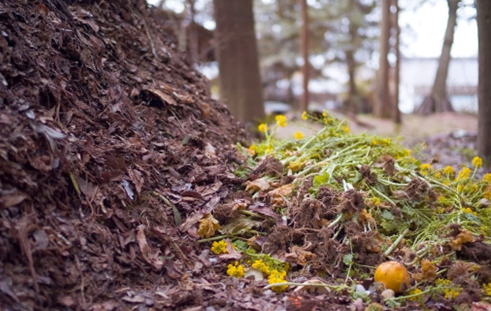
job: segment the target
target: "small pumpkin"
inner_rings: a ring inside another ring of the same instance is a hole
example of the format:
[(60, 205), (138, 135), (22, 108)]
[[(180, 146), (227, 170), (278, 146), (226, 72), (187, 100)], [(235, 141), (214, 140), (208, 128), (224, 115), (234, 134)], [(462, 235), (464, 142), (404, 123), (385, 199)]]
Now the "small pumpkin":
[(379, 265), (376, 269), (374, 277), (374, 281), (383, 283), (387, 289), (391, 289), (396, 293), (402, 293), (410, 286), (411, 278), (405, 266), (397, 261), (388, 261)]

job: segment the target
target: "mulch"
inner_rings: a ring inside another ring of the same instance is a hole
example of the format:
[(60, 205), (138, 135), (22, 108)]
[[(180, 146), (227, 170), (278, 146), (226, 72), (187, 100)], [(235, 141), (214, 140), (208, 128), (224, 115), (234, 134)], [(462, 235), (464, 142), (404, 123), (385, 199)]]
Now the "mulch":
[[(0, 310), (117, 310), (184, 309), (190, 306), (222, 305), (232, 299), (224, 291), (226, 284), (217, 282), (224, 274), (214, 272), (206, 255), (209, 248), (197, 244), (196, 226), (181, 227), (183, 220), (197, 213), (204, 213), (226, 198), (241, 180), (232, 174), (234, 167), (242, 162), (236, 155), (235, 143), (247, 144), (249, 136), (224, 105), (211, 99), (208, 83), (184, 54), (177, 50), (174, 37), (163, 13), (147, 7), (145, 1), (118, 1), (4, 0), (0, 5)], [(242, 296), (240, 304), (253, 304)], [(195, 286), (195, 278), (202, 280)]]

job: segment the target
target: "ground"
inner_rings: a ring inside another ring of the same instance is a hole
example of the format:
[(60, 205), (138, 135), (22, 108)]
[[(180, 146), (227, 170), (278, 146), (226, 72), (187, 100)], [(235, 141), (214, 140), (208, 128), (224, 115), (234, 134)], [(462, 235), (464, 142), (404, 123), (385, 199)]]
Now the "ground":
[[(210, 251), (212, 243), (203, 238), (214, 225), (210, 213), (224, 223), (237, 216), (234, 209), (250, 201), (256, 216), (263, 220), (260, 229), (275, 228), (267, 240), (256, 238), (256, 245), (269, 244), (271, 253), (302, 239), (297, 230), (319, 226), (334, 216), (333, 211), (325, 211), (325, 218), (313, 221), (304, 215), (290, 226), (282, 226), (281, 217), (269, 207), (246, 192), (247, 182), (272, 173), (286, 185), (289, 179), (277, 162), (265, 162), (255, 169), (246, 167), (247, 159), (235, 145), (248, 146), (252, 141), (241, 124), (235, 121), (225, 106), (211, 99), (207, 82), (183, 53), (179, 52), (165, 16), (155, 10), (148, 10), (144, 0), (103, 2), (47, 0), (36, 3), (25, 0), (5, 0), (0, 3), (0, 266), (0, 309), (5, 310), (241, 310), (349, 310), (366, 307), (367, 303), (353, 302), (346, 289), (340, 291), (310, 292), (289, 290), (281, 294), (266, 288), (267, 280), (228, 277), (226, 271), (238, 256), (232, 249), (219, 256)], [(358, 192), (341, 195), (323, 187), (323, 205), (339, 200), (339, 207), (350, 210), (349, 201), (361, 203)], [(292, 215), (302, 215), (302, 210), (321, 212), (324, 207), (314, 200), (291, 209)], [(289, 277), (298, 283), (313, 278), (316, 274), (303, 274), (297, 268)], [(316, 265), (332, 272), (332, 279), (342, 278), (343, 270), (329, 268), (326, 262), (318, 260)], [(304, 236), (316, 243), (333, 233), (327, 231)], [(433, 308), (445, 310), (450, 304), (436, 301)], [(367, 257), (372, 266), (383, 259), (378, 255)], [(345, 229), (357, 236), (358, 225), (352, 224)], [(235, 174), (241, 168), (249, 169), (247, 176)], [(319, 248), (326, 258), (335, 254)]]

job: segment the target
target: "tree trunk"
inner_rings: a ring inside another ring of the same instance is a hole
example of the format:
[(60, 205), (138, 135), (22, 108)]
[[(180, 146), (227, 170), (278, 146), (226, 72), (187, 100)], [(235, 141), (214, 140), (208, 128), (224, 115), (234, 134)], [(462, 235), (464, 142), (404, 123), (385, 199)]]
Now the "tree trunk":
[(423, 114), (427, 114), (435, 112), (454, 111), (447, 95), (446, 82), (447, 80), (449, 64), (451, 59), (451, 48), (453, 43), (457, 17), (457, 13), (458, 5), (461, 0), (447, 0), (449, 10), (449, 14), (442, 50), (436, 75), (432, 89), (431, 94), (425, 97), (424, 101), (418, 109), (418, 113)]
[(393, 0), (394, 9), (393, 27), (395, 30), (395, 39), (394, 48), (396, 59), (394, 70), (394, 97), (392, 109), (392, 117), (395, 124), (401, 124), (402, 122), (401, 115), (399, 107), (399, 96), (400, 74), (400, 37), (399, 14), (399, 9), (398, 0)]
[(195, 4), (196, 0), (186, 0), (186, 4), (189, 16), (190, 23), (187, 25), (187, 29), (189, 44), (189, 53), (191, 57), (192, 61), (199, 61), (198, 41), (197, 26), (195, 23), (195, 17), (196, 13)]
[(491, 53), (491, 0), (476, 0), (477, 12), (478, 35), (479, 49), (479, 71), (478, 94), (478, 141), (477, 145), (478, 149), (478, 154), (489, 164), (491, 160)]
[(347, 107), (347, 111), (348, 115), (355, 115), (358, 109), (356, 109), (355, 101), (357, 93), (355, 81), (355, 70), (356, 64), (355, 66), (354, 51), (352, 50), (347, 50), (345, 54), (348, 70), (348, 75), (349, 79), (348, 84), (348, 92)]
[[(354, 44), (352, 47), (346, 50), (345, 55), (348, 72), (349, 81), (348, 82), (348, 86), (347, 111), (348, 115), (353, 116), (357, 113), (359, 109), (356, 104), (357, 91), (356, 88), (356, 63), (354, 55)], [(354, 22), (350, 20), (349, 27), (349, 31), (350, 41), (354, 42), (356, 38), (358, 30)], [(350, 11), (354, 10), (356, 5), (355, 0), (350, 0)]]
[(231, 1), (227, 0), (213, 0), (215, 13), (216, 27), (215, 33), (217, 58), (219, 67), (220, 93), (221, 100), (225, 102), (234, 116), (248, 126), (252, 126), (258, 120), (264, 118), (263, 95), (259, 70), (256, 37), (254, 27), (253, 5), (252, 0)]
[(390, 0), (382, 0), (382, 16), (381, 25), (380, 48), (380, 55), (378, 75), (377, 92), (374, 111), (376, 117), (383, 118), (390, 118), (391, 114), (390, 106), (389, 85), (389, 63), (387, 58), (389, 51), (390, 23)]
[(310, 71), (309, 73), (310, 66), (308, 56), (309, 58), (309, 35), (308, 28), (309, 24), (307, 0), (300, 0), (301, 8), (302, 22), (301, 37), (301, 51), (304, 62), (302, 69), (303, 81), (303, 93), (301, 102), (300, 111), (307, 111), (309, 102), (309, 81)]

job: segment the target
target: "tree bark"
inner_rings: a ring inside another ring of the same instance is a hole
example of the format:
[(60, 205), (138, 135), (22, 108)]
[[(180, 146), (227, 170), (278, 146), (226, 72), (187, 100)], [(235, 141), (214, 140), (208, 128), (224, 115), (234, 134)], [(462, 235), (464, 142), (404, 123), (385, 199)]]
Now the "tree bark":
[(308, 28), (309, 24), (308, 9), (307, 0), (299, 0), (301, 7), (302, 22), (301, 37), (301, 51), (304, 62), (302, 69), (303, 81), (303, 93), (301, 102), (300, 111), (307, 111), (309, 102), (309, 88), (310, 70), (309, 57), (309, 33)]
[(376, 117), (383, 118), (389, 118), (391, 117), (389, 89), (389, 63), (387, 58), (389, 51), (390, 23), (390, 0), (382, 0), (382, 17), (381, 24), (380, 47), (380, 53), (377, 88), (377, 93), (374, 112)]
[(189, 16), (190, 23), (187, 25), (187, 29), (189, 44), (189, 50), (192, 61), (199, 61), (198, 41), (197, 32), (197, 26), (195, 23), (195, 19), (196, 13), (195, 4), (196, 0), (187, 0), (186, 5)]
[(264, 118), (263, 93), (259, 69), (256, 37), (254, 27), (253, 5), (252, 0), (233, 1), (229, 0), (213, 0), (215, 13), (216, 28), (215, 33), (217, 58), (219, 67), (220, 94), (221, 100), (225, 102), (234, 116), (251, 128), (257, 120)]
[(399, 16), (399, 12), (400, 8), (399, 7), (398, 0), (393, 0), (394, 9), (393, 27), (395, 30), (395, 39), (394, 48), (396, 59), (394, 70), (394, 97), (392, 109), (392, 116), (394, 123), (399, 124), (399, 126), (402, 122), (401, 115), (399, 107), (399, 96), (400, 74), (400, 35)]
[(352, 115), (354, 116), (358, 109), (355, 104), (356, 97), (357, 93), (355, 81), (355, 70), (356, 66), (354, 56), (354, 50), (347, 50), (345, 54), (348, 70), (348, 75), (349, 79), (348, 84), (348, 92), (347, 107), (347, 111), (348, 115)]
[[(347, 49), (345, 53), (346, 62), (348, 71), (348, 78), (349, 76), (348, 86), (347, 111), (348, 115), (354, 116), (359, 110), (356, 104), (357, 91), (356, 86), (356, 61), (354, 55), (355, 54), (354, 45), (352, 45), (351, 48)], [(350, 20), (348, 32), (350, 37), (350, 41), (354, 42), (356, 38), (358, 30), (354, 22)], [(350, 10), (354, 10), (356, 5), (355, 0), (350, 0)]]
[(489, 164), (491, 160), (491, 53), (491, 1), (487, 0), (476, 0), (479, 50), (479, 71), (478, 94), (478, 141), (477, 145), (478, 149), (478, 154)]
[(456, 26), (458, 5), (461, 0), (447, 0), (449, 11), (449, 15), (441, 54), (436, 75), (432, 89), (431, 94), (425, 97), (424, 101), (418, 109), (418, 113), (423, 114), (427, 114), (435, 112), (453, 111), (453, 108), (448, 98), (446, 85), (449, 65), (451, 58), (451, 48), (453, 44), (455, 28)]

